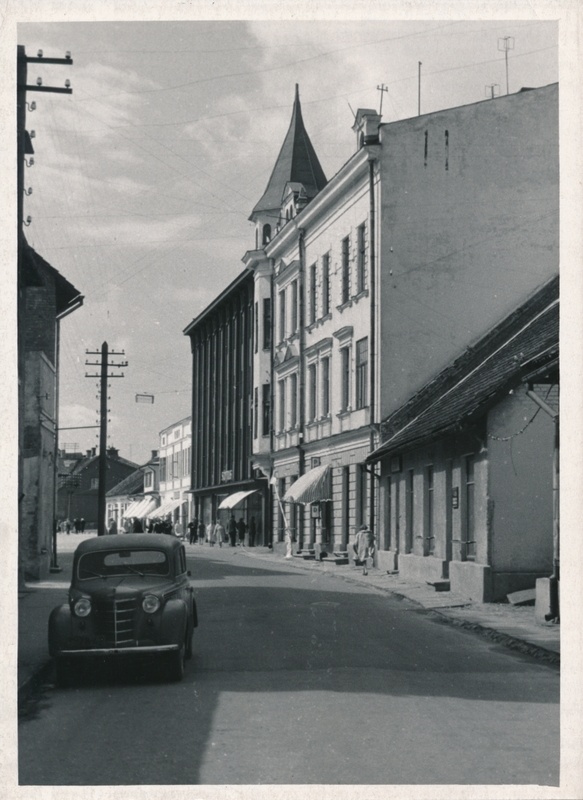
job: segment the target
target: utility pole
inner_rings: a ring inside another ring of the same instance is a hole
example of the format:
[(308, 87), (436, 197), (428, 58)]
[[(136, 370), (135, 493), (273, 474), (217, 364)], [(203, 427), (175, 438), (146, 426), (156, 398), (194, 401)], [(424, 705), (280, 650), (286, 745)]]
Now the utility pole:
[(107, 393), (109, 378), (121, 378), (125, 377), (124, 373), (108, 373), (110, 367), (114, 368), (127, 367), (128, 361), (116, 362), (109, 362), (109, 355), (125, 355), (125, 351), (109, 351), (108, 342), (103, 342), (101, 351), (92, 351), (86, 350), (87, 355), (100, 355), (101, 361), (86, 361), (87, 366), (100, 366), (100, 374), (90, 374), (86, 373), (85, 377), (94, 378), (100, 378), (100, 442), (98, 484), (98, 519), (97, 524), (98, 536), (104, 535), (106, 531), (105, 520), (105, 506), (107, 462), (107, 416), (108, 412), (107, 403), (108, 398)]
[(388, 93), (388, 87), (383, 83), (379, 85), (377, 85), (377, 89), (380, 93), (380, 106), (379, 115), (382, 117), (383, 96), (385, 92)]
[(509, 50), (513, 50), (515, 43), (514, 37), (506, 36), (498, 39), (498, 50), (505, 53), (506, 84), (506, 94), (509, 95), (509, 83), (508, 60), (508, 54)]

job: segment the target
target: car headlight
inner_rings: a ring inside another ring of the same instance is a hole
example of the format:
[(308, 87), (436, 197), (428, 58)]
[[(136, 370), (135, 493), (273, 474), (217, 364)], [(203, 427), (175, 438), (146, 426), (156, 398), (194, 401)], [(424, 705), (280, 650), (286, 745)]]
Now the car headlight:
[(159, 609), (160, 605), (160, 601), (158, 597), (154, 595), (145, 595), (142, 602), (142, 607), (145, 612), (151, 614), (155, 613)]
[(83, 598), (83, 597), (74, 602), (74, 612), (76, 616), (81, 617), (87, 617), (91, 612), (91, 602), (89, 598)]

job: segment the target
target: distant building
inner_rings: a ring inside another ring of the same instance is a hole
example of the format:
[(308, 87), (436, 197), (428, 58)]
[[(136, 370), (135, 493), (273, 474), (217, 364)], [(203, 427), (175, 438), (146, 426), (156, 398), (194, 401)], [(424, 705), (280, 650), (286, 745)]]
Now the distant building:
[(82, 305), (83, 298), (77, 289), (31, 247), (22, 235), (20, 244), (18, 373), (19, 387), (19, 571), (21, 578), (41, 579), (49, 573), (55, 526), (56, 473), (58, 413), (59, 339), (61, 320)]
[(114, 519), (121, 531), (125, 521), (135, 518), (142, 520), (159, 505), (159, 483), (158, 479), (159, 461), (158, 450), (153, 450), (150, 460), (111, 489), (106, 494), (106, 520)]
[(158, 471), (160, 506), (149, 512), (151, 516), (165, 516), (169, 515), (174, 523), (179, 522), (184, 525), (189, 521), (191, 514), (190, 482), (191, 466), (191, 417), (188, 416), (163, 429), (159, 435), (159, 466)]
[[(60, 452), (58, 464), (58, 487), (57, 509), (58, 519), (72, 521), (76, 518), (85, 518), (85, 529), (96, 529), (98, 517), (99, 469), (99, 456), (93, 448), (84, 455)], [(109, 447), (106, 453), (106, 492), (136, 471), (138, 465), (120, 456), (117, 448)]]

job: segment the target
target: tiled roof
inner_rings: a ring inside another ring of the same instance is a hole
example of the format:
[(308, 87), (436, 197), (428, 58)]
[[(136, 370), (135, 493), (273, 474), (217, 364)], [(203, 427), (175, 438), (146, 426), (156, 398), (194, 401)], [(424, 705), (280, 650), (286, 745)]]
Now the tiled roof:
[(480, 417), (512, 387), (534, 375), (541, 376), (546, 369), (558, 375), (559, 321), (559, 278), (550, 280), (525, 303), (493, 329), (382, 423), (381, 430), (384, 441), (367, 459), (373, 461), (392, 452), (411, 448), (462, 428)]
[(257, 212), (278, 210), (281, 208), (283, 192), (287, 184), (291, 182), (303, 185), (310, 200), (328, 183), (315, 151), (304, 126), (301, 110), (298, 85), (296, 83), (296, 92), (290, 125), (266, 188), (260, 200), (256, 203), (250, 218)]
[(144, 474), (142, 468), (139, 468), (110, 489), (106, 494), (108, 496), (115, 496), (141, 494), (144, 490)]

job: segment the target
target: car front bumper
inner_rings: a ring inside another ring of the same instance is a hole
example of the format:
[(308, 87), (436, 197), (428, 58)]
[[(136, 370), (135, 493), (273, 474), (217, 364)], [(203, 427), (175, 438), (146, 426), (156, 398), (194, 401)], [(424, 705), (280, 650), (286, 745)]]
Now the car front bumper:
[(91, 648), (77, 649), (63, 649), (58, 652), (58, 657), (77, 657), (138, 655), (145, 654), (170, 652), (179, 650), (179, 644), (167, 644), (165, 645), (153, 645), (141, 646), (119, 647)]

